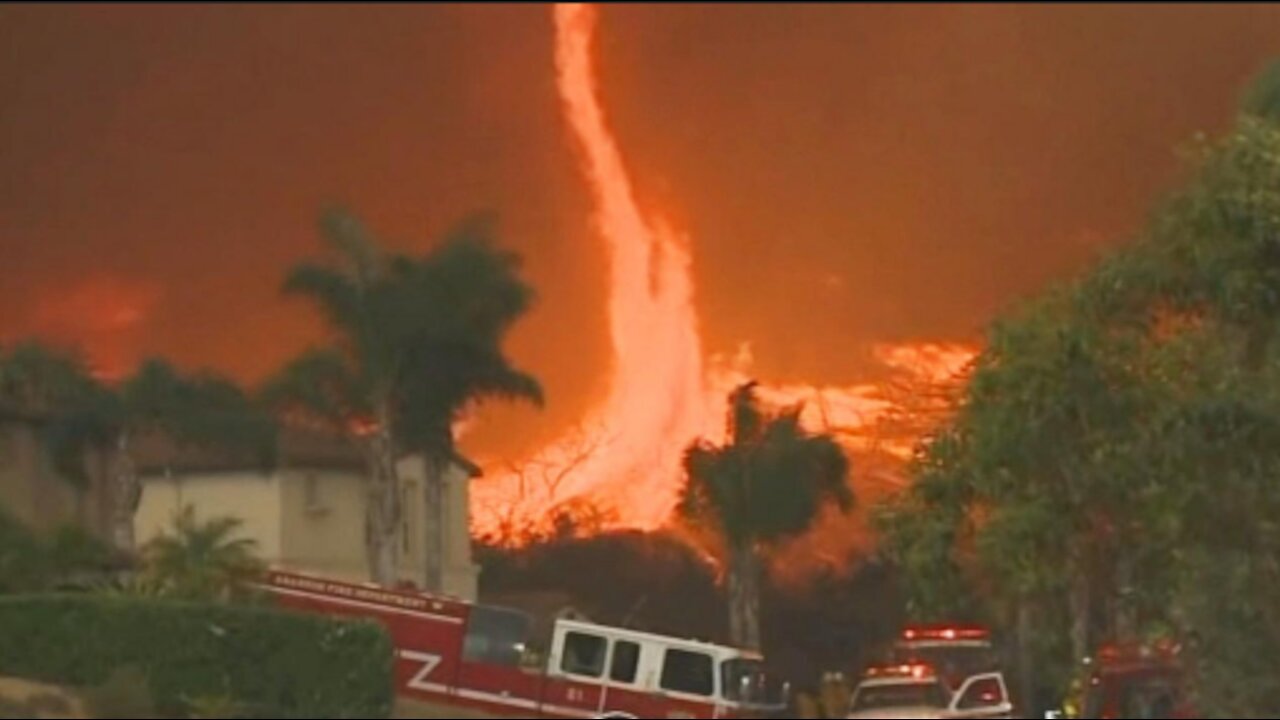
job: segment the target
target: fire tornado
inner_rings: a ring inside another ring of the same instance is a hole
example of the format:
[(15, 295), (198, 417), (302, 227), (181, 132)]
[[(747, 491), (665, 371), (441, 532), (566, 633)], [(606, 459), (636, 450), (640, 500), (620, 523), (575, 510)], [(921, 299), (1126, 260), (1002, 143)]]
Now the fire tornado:
[[(485, 479), (473, 488), (473, 531), (479, 535), (512, 540), (514, 532), (545, 527), (559, 508), (578, 501), (603, 511), (608, 524), (651, 531), (669, 521), (682, 484), (680, 460), (685, 447), (697, 437), (722, 437), (727, 392), (745, 377), (743, 363), (726, 367), (705, 365), (698, 327), (688, 241), (657, 218), (641, 212), (623, 156), (607, 122), (592, 56), (599, 15), (591, 4), (559, 4), (554, 7), (556, 81), (562, 113), (573, 140), (578, 163), (592, 195), (595, 230), (607, 249), (609, 277), (608, 315), (612, 354), (607, 396), (579, 427), (512, 471)], [(809, 401), (806, 425), (850, 431), (868, 424), (889, 406), (872, 385), (822, 390), (810, 387), (762, 388), (761, 396), (773, 402)], [(905, 353), (936, 372), (961, 365), (969, 356), (967, 349), (927, 348)], [(894, 348), (883, 355), (888, 363), (902, 365), (903, 348)]]
[[(583, 496), (607, 497), (620, 508), (625, 506), (627, 525), (648, 529), (658, 526), (669, 516), (677, 488), (654, 479), (660, 469), (668, 474), (677, 467), (684, 444), (704, 429), (706, 413), (701, 350), (694, 307), (689, 252), (685, 241), (641, 212), (620, 151), (605, 119), (591, 56), (598, 15), (591, 5), (564, 4), (554, 7), (557, 84), (564, 116), (575, 142), (581, 168), (589, 184), (595, 210), (594, 226), (607, 247), (609, 267), (609, 321), (613, 358), (607, 398), (576, 435), (542, 452), (543, 466), (578, 462), (554, 488), (530, 487), (526, 476), (525, 496), (554, 491), (555, 496), (534, 500), (535, 506)], [(513, 478), (500, 478), (494, 483), (504, 495), (511, 495)]]

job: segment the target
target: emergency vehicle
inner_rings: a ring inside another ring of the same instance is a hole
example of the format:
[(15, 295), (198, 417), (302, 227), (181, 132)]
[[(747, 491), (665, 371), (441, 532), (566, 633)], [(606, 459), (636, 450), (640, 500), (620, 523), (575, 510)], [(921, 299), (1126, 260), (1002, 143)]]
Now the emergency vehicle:
[(398, 699), (453, 717), (500, 718), (755, 718), (779, 715), (784, 711), (783, 693), (767, 679), (760, 655), (730, 647), (566, 619), (557, 620), (544, 652), (535, 651), (531, 617), (518, 611), (422, 594), (283, 572), (271, 572), (261, 586), (285, 608), (331, 615), (374, 619), (386, 626), (395, 648), (395, 680)]
[(1093, 658), (1088, 659), (1073, 684), (1073, 689), (1063, 711), (1046, 714), (1046, 717), (1086, 718), (1104, 720), (1114, 718), (1133, 718), (1139, 720), (1166, 720), (1200, 717), (1191, 703), (1181, 655), (1182, 647), (1169, 641), (1152, 644), (1107, 645), (1100, 648)]
[(1009, 718), (1013, 710), (1002, 675), (998, 673), (980, 674), (967, 678), (954, 692), (930, 666), (921, 662), (898, 665), (876, 666), (867, 669), (851, 696), (847, 718), (857, 720), (918, 718), (926, 720), (948, 718)]
[(961, 682), (968, 678), (981, 673), (999, 672), (1001, 663), (993, 645), (990, 631), (981, 625), (948, 624), (919, 624), (906, 626), (893, 646), (890, 662), (897, 664), (924, 664), (933, 668), (952, 691), (956, 690)]

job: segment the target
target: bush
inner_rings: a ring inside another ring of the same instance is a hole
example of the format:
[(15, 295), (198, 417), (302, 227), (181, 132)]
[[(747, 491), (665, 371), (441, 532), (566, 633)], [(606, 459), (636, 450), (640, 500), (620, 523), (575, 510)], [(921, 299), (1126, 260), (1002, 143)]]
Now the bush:
[(35, 532), (0, 506), (0, 594), (43, 592), (58, 587), (72, 587), (92, 583), (127, 565), (127, 559), (81, 528), (74, 526), (64, 526), (51, 533)]
[(112, 596), (49, 596), (0, 597), (0, 674), (76, 687), (105, 686), (116, 668), (135, 666), (143, 672), (158, 711), (170, 717), (185, 714), (190, 699), (228, 695), (258, 717), (372, 718), (389, 716), (392, 702), (392, 645), (384, 630), (374, 623), (356, 623), (263, 608), (187, 603), (166, 600)]
[(103, 684), (97, 687), (86, 689), (80, 693), (93, 718), (109, 719), (123, 718), (153, 718), (160, 717), (155, 710), (153, 695), (145, 672), (136, 666), (130, 666), (115, 669)]
[(0, 594), (26, 591), (43, 586), (47, 579), (48, 573), (45, 560), (45, 551), (38, 538), (27, 528), (0, 507)]

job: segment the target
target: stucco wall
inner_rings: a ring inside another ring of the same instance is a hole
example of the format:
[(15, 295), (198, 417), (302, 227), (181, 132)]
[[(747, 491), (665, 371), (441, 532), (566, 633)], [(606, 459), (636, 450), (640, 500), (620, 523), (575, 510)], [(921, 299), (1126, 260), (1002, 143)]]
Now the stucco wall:
[(173, 519), (184, 505), (192, 505), (198, 521), (227, 515), (243, 521), (240, 536), (256, 541), (258, 554), (267, 562), (278, 562), (282, 548), (282, 497), (278, 475), (251, 471), (194, 473), (144, 479), (142, 496), (135, 518), (136, 540), (141, 544), (172, 528)]
[(365, 553), (364, 514), (365, 499), (361, 475), (350, 471), (291, 469), (282, 472), (282, 549), (277, 562), (284, 568), (357, 582), (370, 580)]

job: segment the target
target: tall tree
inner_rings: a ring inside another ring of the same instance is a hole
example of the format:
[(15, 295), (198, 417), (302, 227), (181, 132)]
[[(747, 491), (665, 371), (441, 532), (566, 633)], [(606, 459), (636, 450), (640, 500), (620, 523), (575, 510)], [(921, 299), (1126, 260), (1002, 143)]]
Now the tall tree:
[(1076, 280), (997, 323), (956, 419), (925, 450), (916, 486), (883, 515), (887, 547), (902, 566), (918, 571), (911, 584), (927, 598), (941, 591), (933, 579), (957, 574), (918, 572), (925, 567), (967, 567), (966, 580), (990, 611), (1031, 607), (1038, 616), (1035, 648), (1040, 674), (1064, 681), (1063, 673), (1104, 635), (1130, 637), (1144, 630), (1171, 628), (1195, 634), (1202, 712), (1224, 716), (1258, 716), (1280, 701), (1269, 645), (1280, 641), (1280, 539), (1273, 523), (1280, 501), (1274, 478), (1280, 467), (1280, 359), (1275, 336), (1280, 320), (1280, 170), (1280, 74), (1273, 65), (1247, 95), (1239, 122), (1224, 138), (1201, 145), (1189, 183), (1160, 208), (1141, 237)]
[[(930, 445), (917, 464), (917, 483), (888, 517), (886, 549), (909, 571), (922, 603), (944, 596), (953, 611), (974, 610), (964, 579), (985, 596), (985, 619), (1025, 630), (1018, 637), (1018, 667), (1033, 668), (1036, 675), (1061, 678), (1071, 664), (1091, 654), (1104, 613), (1122, 599), (1117, 579), (1140, 546), (1136, 541), (1145, 510), (1137, 495), (1137, 468), (1130, 460), (1137, 437), (1149, 414), (1147, 385), (1131, 366), (1130, 338), (1115, 327), (1083, 321), (1071, 292), (1059, 291), (994, 327), (955, 421)], [(1064, 629), (1063, 633), (1043, 632), (1037, 638), (1026, 630), (1035, 625)], [(1033, 677), (1028, 671), (1019, 690), (1030, 695)]]
[(760, 647), (760, 552), (771, 545), (809, 530), (824, 506), (831, 503), (847, 513), (854, 501), (848, 482), (849, 463), (841, 447), (831, 436), (807, 432), (800, 424), (800, 406), (770, 414), (754, 394), (755, 383), (746, 383), (730, 394), (729, 441), (721, 446), (698, 440), (685, 451), (684, 465), (688, 478), (679, 509), (689, 522), (716, 527), (725, 543), (728, 555), (728, 591), (731, 640), (743, 647)]
[(489, 398), (520, 399), (542, 405), (542, 387), (532, 375), (513, 366), (502, 347), (508, 331), (529, 309), (535, 293), (520, 274), (520, 257), (497, 246), (492, 218), (478, 215), (457, 227), (442, 244), (415, 261), (405, 279), (406, 302), (419, 314), (422, 324), (417, 328), (412, 343), (399, 428), (405, 446), (422, 454), (426, 465), (425, 510), (425, 574), (427, 590), (442, 591), (445, 538), (443, 478), (456, 456), (453, 427), (460, 415), (476, 403)]
[(295, 266), (284, 281), (284, 292), (309, 298), (326, 318), (332, 340), (327, 347), (312, 349), (290, 363), (264, 386), (263, 396), (293, 422), (302, 417), (352, 441), (363, 451), (368, 465), (366, 519), (366, 548), (373, 580), (388, 586), (397, 583), (400, 562), (397, 538), (402, 517), (400, 482), (397, 471), (396, 422), (407, 374), (410, 340), (417, 322), (416, 309), (405, 301), (410, 261), (402, 256), (388, 256), (356, 217), (345, 210), (332, 210), (322, 215), (321, 236), (339, 255), (339, 265), (308, 261)]

